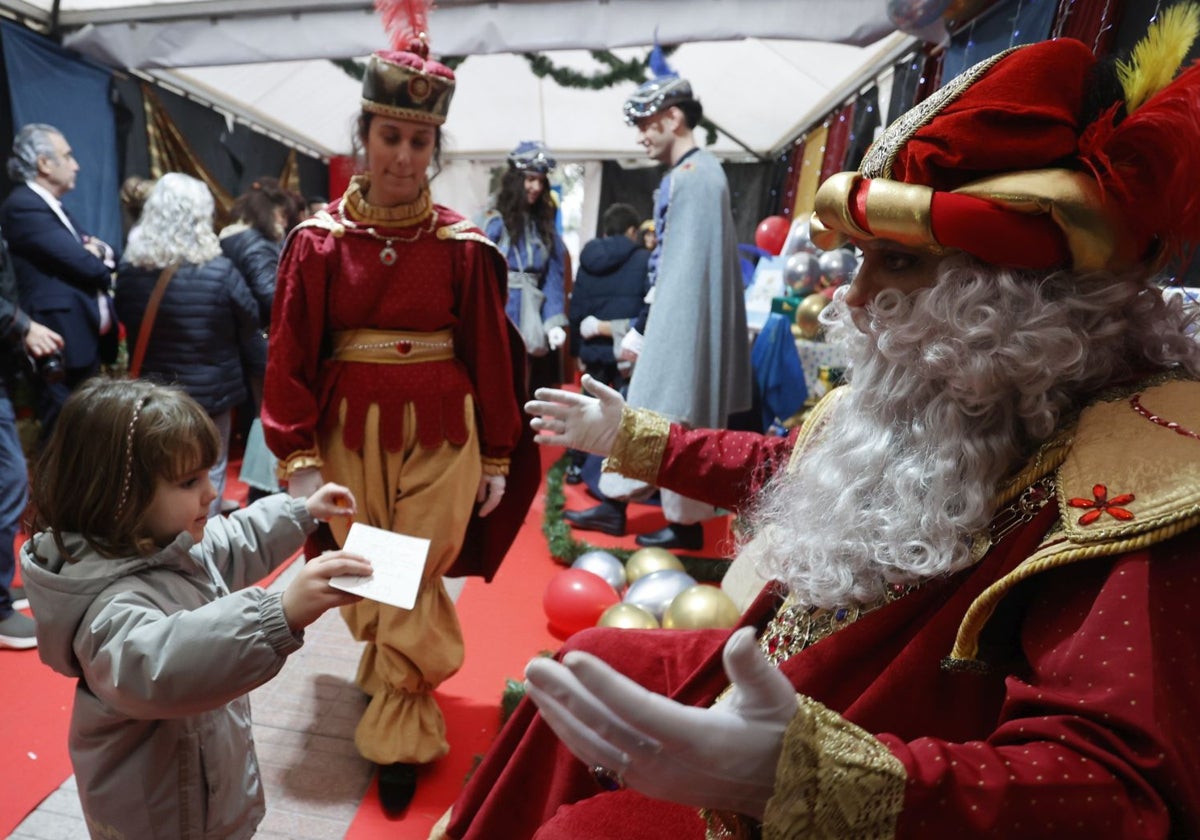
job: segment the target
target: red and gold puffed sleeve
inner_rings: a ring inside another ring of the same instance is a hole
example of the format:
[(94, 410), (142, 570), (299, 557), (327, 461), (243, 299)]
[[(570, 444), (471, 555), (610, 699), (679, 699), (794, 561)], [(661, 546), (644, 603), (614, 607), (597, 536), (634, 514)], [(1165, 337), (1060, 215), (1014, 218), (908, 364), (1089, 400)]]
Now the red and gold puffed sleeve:
[[(521, 433), (522, 419), (514, 378), (513, 356), (510, 345), (510, 326), (504, 309), (507, 289), (506, 270), (497, 250), (472, 228), (457, 237), (459, 275), (456, 279), (458, 316), (455, 332), (456, 353), (466, 368), (473, 387), (479, 425), (480, 445), (485, 474), (507, 474), (510, 457)], [(478, 234), (478, 239), (470, 235), (472, 231)]]
[(263, 399), (260, 415), (267, 445), (279, 460), (279, 474), (284, 480), (298, 469), (321, 466), (316, 447), (318, 420), (320, 351), (326, 323), (325, 301), (328, 281), (337, 271), (336, 240), (330, 232), (317, 227), (303, 227), (296, 230), (289, 239), (281, 256), (273, 305)]

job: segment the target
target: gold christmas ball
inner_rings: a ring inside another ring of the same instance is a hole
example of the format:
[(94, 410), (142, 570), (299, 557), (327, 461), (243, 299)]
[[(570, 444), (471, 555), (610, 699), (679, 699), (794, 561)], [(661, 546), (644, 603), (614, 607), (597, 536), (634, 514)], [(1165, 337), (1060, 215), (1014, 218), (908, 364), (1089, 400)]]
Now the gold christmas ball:
[(631, 603), (621, 602), (611, 606), (604, 611), (597, 622), (597, 626), (630, 629), (659, 629), (659, 623), (651, 613), (641, 607)]
[(698, 584), (687, 589), (673, 599), (664, 613), (662, 627), (669, 629), (700, 629), (731, 628), (736, 625), (740, 617), (740, 612), (730, 597), (717, 586)]
[(640, 578), (657, 571), (668, 570), (684, 571), (684, 567), (681, 561), (667, 550), (662, 548), (651, 547), (637, 550), (626, 560), (625, 569), (628, 583), (632, 584)]
[(795, 322), (802, 337), (809, 340), (815, 340), (820, 336), (822, 329), (818, 317), (822, 311), (831, 301), (824, 295), (819, 293), (814, 293), (805, 297), (797, 308), (795, 318)]

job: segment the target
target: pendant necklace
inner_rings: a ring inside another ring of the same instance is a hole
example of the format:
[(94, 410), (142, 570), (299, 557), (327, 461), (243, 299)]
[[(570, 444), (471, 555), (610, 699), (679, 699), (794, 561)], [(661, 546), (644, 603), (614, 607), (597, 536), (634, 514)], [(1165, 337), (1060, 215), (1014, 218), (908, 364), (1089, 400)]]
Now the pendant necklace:
[[(392, 243), (399, 242), (415, 242), (424, 233), (433, 231), (437, 223), (437, 213), (430, 213), (428, 223), (415, 226), (413, 235), (409, 237), (394, 235), (386, 236), (378, 233), (374, 227), (357, 228), (371, 237), (384, 243), (379, 255), (379, 259), (382, 265), (389, 267), (395, 264), (398, 259), (398, 252)], [(350, 223), (346, 227), (356, 228), (357, 226)]]

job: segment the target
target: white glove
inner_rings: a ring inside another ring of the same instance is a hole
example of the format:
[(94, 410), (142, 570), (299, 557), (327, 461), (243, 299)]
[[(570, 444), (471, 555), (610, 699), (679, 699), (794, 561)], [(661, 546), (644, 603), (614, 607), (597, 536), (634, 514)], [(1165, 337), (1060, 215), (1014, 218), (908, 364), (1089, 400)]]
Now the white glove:
[(546, 334), (549, 348), (552, 351), (556, 350), (566, 342), (566, 331), (560, 326), (550, 327)]
[(324, 483), (319, 469), (314, 467), (297, 469), (287, 480), (287, 489), (288, 495), (294, 498), (306, 498), (312, 496)]
[(478, 486), (476, 500), (481, 506), (477, 512), (480, 517), (485, 517), (493, 511), (499, 504), (506, 488), (506, 477), (502, 475), (482, 475)]
[(635, 329), (631, 328), (620, 342), (620, 359), (631, 361), (636, 361), (641, 352), (644, 342), (644, 336)]
[(568, 748), (585, 764), (614, 772), (625, 784), (645, 795), (694, 807), (736, 811), (761, 819), (773, 789), (785, 731), (797, 710), (797, 695), (787, 679), (762, 657), (750, 627), (732, 634), (724, 649), (724, 667), (734, 689), (712, 708), (694, 708), (650, 692), (591, 655), (576, 651), (565, 654), (562, 664), (541, 656), (526, 666), (527, 690), (545, 720)]
[(558, 445), (606, 456), (611, 450), (617, 435), (625, 402), (619, 393), (585, 374), (581, 380), (583, 389), (595, 397), (558, 389), (540, 388), (535, 393), (536, 399), (525, 403), (525, 411), (534, 417), (530, 424), (535, 433), (534, 439), (538, 444)]
[(599, 335), (600, 329), (600, 320), (594, 316), (589, 315), (580, 322), (580, 336), (585, 339), (589, 339)]

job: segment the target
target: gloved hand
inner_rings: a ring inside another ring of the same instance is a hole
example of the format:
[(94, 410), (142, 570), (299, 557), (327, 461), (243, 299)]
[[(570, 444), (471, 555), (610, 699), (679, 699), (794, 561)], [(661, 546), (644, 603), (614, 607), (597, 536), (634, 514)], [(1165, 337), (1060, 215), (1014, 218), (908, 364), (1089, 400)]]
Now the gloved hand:
[(566, 342), (566, 331), (560, 326), (556, 326), (551, 328), (546, 332), (549, 349), (552, 351), (556, 350)]
[(541, 444), (558, 445), (606, 456), (611, 450), (619, 429), (622, 412), (625, 402), (619, 393), (585, 374), (581, 381), (584, 390), (596, 398), (558, 389), (540, 388), (535, 393), (536, 399), (525, 403), (525, 411), (534, 417), (530, 424), (535, 433), (534, 440)]
[(287, 480), (287, 491), (289, 496), (295, 498), (312, 496), (324, 483), (319, 469), (314, 467), (309, 467), (296, 470)]
[(628, 786), (648, 796), (691, 806), (734, 811), (760, 819), (772, 793), (785, 730), (797, 711), (797, 695), (787, 679), (762, 657), (750, 627), (732, 634), (724, 649), (724, 666), (735, 688), (712, 708), (693, 708), (650, 692), (591, 655), (576, 651), (565, 654), (562, 664), (541, 656), (526, 666), (527, 690), (544, 718), (571, 751), (585, 764), (613, 770)]
[(476, 500), (481, 506), (477, 512), (480, 517), (484, 517), (491, 513), (499, 504), (506, 488), (506, 477), (502, 475), (482, 475), (478, 486)]
[(590, 315), (580, 321), (580, 336), (585, 339), (590, 339), (600, 334), (600, 319)]
[(632, 361), (636, 361), (642, 350), (644, 342), (644, 336), (635, 329), (631, 329), (625, 335), (620, 344), (620, 351), (619, 358), (625, 360)]

